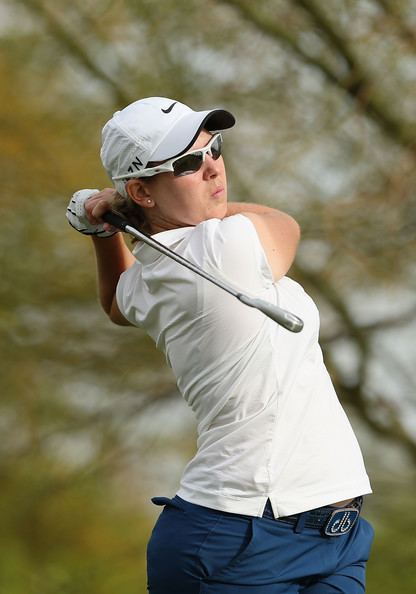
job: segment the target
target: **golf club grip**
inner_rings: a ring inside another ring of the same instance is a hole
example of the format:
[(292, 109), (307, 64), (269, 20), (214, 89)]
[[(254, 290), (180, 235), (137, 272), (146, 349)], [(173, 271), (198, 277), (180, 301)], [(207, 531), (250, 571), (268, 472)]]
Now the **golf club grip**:
[(103, 214), (101, 218), (106, 222), (110, 224), (114, 227), (124, 231), (126, 226), (128, 225), (128, 222), (124, 219), (118, 214), (113, 211), (107, 211), (107, 212)]

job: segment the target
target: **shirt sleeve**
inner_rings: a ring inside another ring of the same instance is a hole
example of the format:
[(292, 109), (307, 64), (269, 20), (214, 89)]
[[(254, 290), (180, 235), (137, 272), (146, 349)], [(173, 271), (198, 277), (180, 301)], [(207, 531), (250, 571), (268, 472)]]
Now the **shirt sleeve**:
[(133, 325), (139, 325), (134, 314), (135, 312), (133, 305), (135, 300), (135, 295), (137, 288), (137, 283), (139, 275), (139, 265), (136, 261), (132, 266), (122, 273), (119, 279), (116, 289), (116, 300), (118, 308), (124, 317)]
[(242, 214), (238, 214), (222, 219), (211, 219), (197, 226), (189, 246), (193, 256), (207, 271), (219, 273), (234, 285), (255, 294), (270, 288), (274, 281), (270, 266), (254, 225), (250, 219)]

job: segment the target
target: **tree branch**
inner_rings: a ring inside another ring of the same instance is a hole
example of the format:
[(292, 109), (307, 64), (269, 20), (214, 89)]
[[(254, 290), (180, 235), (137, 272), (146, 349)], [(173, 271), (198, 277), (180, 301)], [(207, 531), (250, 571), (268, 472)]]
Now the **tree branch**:
[(342, 56), (346, 62), (350, 71), (355, 72), (357, 71), (357, 66), (355, 58), (347, 44), (340, 34), (336, 31), (335, 27), (318, 5), (314, 0), (294, 0), (294, 3), (299, 5), (312, 19), (325, 35), (330, 43), (338, 52)]
[[(360, 325), (360, 332), (365, 333), (373, 333), (371, 332), (386, 330), (407, 324), (414, 321), (416, 318), (416, 307), (402, 314), (380, 320), (367, 324)], [(348, 332), (347, 329), (342, 329), (331, 334), (327, 334), (321, 338), (322, 343), (329, 344), (348, 336)]]
[(347, 76), (333, 72), (324, 61), (315, 56), (309, 55), (299, 44), (297, 38), (286, 29), (272, 20), (261, 17), (257, 7), (253, 3), (248, 4), (241, 0), (219, 0), (224, 4), (231, 6), (246, 20), (256, 27), (261, 32), (274, 40), (282, 43), (303, 62), (319, 71), (329, 83), (346, 93), (349, 98), (353, 100), (360, 109), (381, 127), (385, 134), (399, 144), (406, 147), (412, 147), (416, 144), (416, 140), (413, 128), (401, 124), (376, 97), (375, 87), (368, 74), (365, 74), (345, 42), (333, 28), (331, 24), (321, 11), (316, 9), (316, 4), (305, 0), (295, 0), (302, 8), (308, 12), (318, 26), (323, 28), (327, 36), (350, 68)]
[(381, 436), (395, 441), (405, 447), (416, 463), (416, 440), (409, 435), (402, 423), (398, 409), (385, 397), (379, 394), (367, 393), (365, 389), (367, 368), (370, 350), (369, 327), (374, 330), (395, 323), (403, 323), (410, 318), (414, 319), (415, 309), (411, 310), (402, 316), (373, 324), (366, 327), (357, 325), (344, 302), (334, 287), (328, 284), (322, 276), (312, 275), (298, 268), (297, 272), (309, 285), (314, 287), (331, 305), (340, 317), (345, 327), (343, 334), (352, 338), (360, 351), (360, 359), (358, 373), (353, 382), (344, 380), (332, 358), (330, 350), (325, 349), (325, 360), (334, 382), (335, 388), (340, 397), (358, 411), (361, 418), (369, 428)]
[[(334, 383), (337, 392), (344, 401), (357, 410), (361, 419), (365, 421), (366, 425), (380, 437), (394, 441), (405, 448), (416, 464), (416, 442), (408, 433), (405, 429), (400, 419), (400, 416), (396, 407), (379, 394), (373, 394), (369, 397), (358, 383), (351, 386), (337, 379)], [(377, 418), (377, 413), (381, 414), (386, 418), (383, 421)]]
[(394, 23), (404, 41), (409, 44), (414, 48), (416, 44), (416, 34), (415, 30), (410, 28), (407, 23), (402, 17), (397, 7), (397, 3), (393, 1), (392, 3), (387, 0), (376, 0), (377, 4), (380, 6), (384, 13), (390, 17), (392, 22)]
[(43, 20), (45, 24), (55, 39), (88, 71), (96, 78), (102, 81), (110, 88), (114, 95), (117, 103), (124, 105), (130, 102), (131, 98), (114, 78), (90, 56), (85, 48), (76, 37), (74, 33), (69, 31), (55, 12), (51, 7), (41, 0), (20, 0), (25, 6)]

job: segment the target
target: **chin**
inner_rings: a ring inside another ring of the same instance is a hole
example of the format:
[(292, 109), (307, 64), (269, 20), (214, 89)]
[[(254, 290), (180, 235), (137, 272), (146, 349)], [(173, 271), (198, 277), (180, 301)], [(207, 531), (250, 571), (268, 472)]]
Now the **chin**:
[(216, 211), (212, 211), (212, 212), (206, 215), (205, 220), (212, 219), (223, 219), (226, 215), (226, 210), (224, 209), (220, 209), (222, 210), (217, 209)]

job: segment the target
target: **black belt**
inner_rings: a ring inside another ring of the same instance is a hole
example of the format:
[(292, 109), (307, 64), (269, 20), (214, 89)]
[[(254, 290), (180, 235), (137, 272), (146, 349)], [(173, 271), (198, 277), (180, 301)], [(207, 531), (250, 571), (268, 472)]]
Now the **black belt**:
[(274, 516), (270, 501), (268, 500), (263, 513), (263, 517), (290, 524), (294, 526), (295, 532), (300, 532), (303, 527), (317, 529), (327, 536), (338, 536), (349, 532), (359, 517), (363, 501), (363, 497), (357, 497), (345, 507), (331, 506), (325, 506), (289, 516), (274, 518)]

